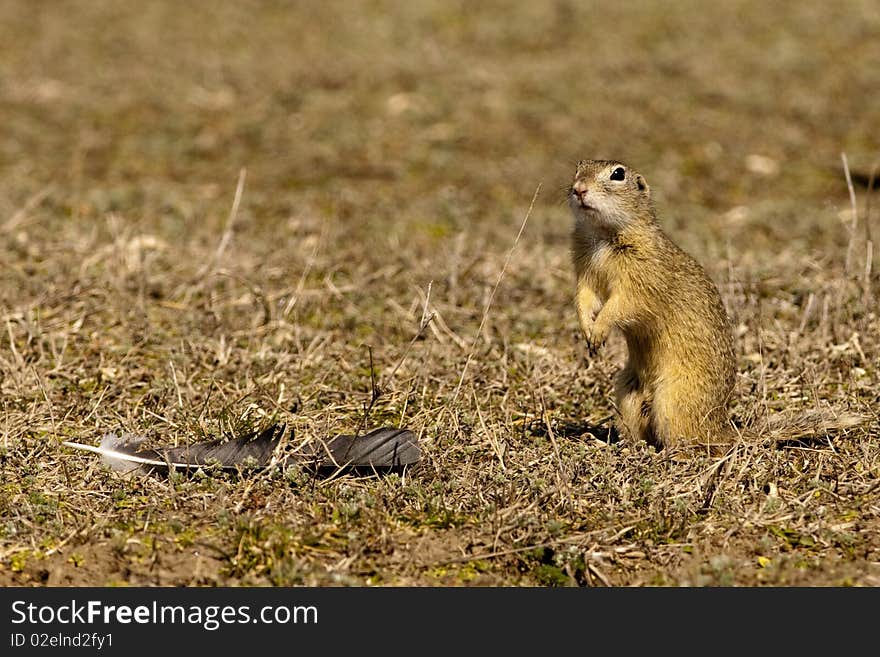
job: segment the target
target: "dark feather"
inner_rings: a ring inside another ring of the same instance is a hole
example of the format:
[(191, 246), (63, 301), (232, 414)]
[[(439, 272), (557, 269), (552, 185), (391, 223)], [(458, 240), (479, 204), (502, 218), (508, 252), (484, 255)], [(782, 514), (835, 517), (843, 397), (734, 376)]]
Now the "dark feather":
[(339, 435), (327, 440), (309, 443), (296, 453), (276, 454), (285, 426), (274, 425), (266, 429), (232, 440), (214, 440), (173, 448), (146, 449), (141, 447), (145, 441), (145, 437), (129, 434), (106, 434), (98, 447), (65, 441), (66, 446), (98, 453), (110, 467), (117, 471), (156, 470), (164, 471), (169, 468), (194, 469), (209, 467), (237, 470), (266, 467), (283, 458), (322, 470), (356, 469), (368, 471), (391, 471), (417, 463), (421, 456), (417, 437), (410, 430), (383, 427), (361, 436)]
[(324, 444), (311, 445), (311, 454), (319, 467), (341, 467), (345, 466), (375, 468), (398, 468), (405, 465), (413, 465), (420, 460), (421, 453), (416, 436), (411, 431), (403, 429), (384, 427), (361, 436), (347, 435), (339, 435)]
[(163, 460), (189, 467), (216, 466), (229, 469), (244, 469), (269, 466), (284, 430), (284, 425), (276, 425), (259, 432), (247, 435), (241, 438), (229, 440), (218, 439), (200, 443), (196, 443), (181, 447), (155, 450)]

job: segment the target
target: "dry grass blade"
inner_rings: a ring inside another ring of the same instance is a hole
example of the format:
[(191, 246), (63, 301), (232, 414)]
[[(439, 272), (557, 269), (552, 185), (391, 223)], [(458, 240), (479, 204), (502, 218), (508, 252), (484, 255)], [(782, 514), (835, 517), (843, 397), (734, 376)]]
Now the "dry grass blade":
[(841, 151), (841, 158), (843, 165), (849, 196), (851, 207), (852, 216), (849, 231), (849, 239), (846, 253), (845, 270), (847, 275), (850, 274), (853, 251), (857, 230), (858, 216), (856, 198), (846, 153)]
[(222, 234), (216, 249), (209, 261), (205, 263), (195, 276), (198, 281), (203, 280), (215, 271), (232, 238), (235, 223), (243, 194), (246, 177), (246, 169), (242, 168), (239, 173), (232, 205)]
[(540, 183), (535, 191), (512, 246), (508, 252), (485, 307), (478, 327), (475, 333), (457, 384), (449, 403), (454, 404), (457, 400), (469, 366), (473, 358), (478, 343), (493, 303), (496, 294), (528, 221), (541, 188)]
[(10, 217), (4, 223), (0, 229), (4, 232), (12, 231), (20, 227), (26, 219), (28, 214), (50, 196), (53, 190), (53, 186), (49, 185), (27, 199), (23, 206), (19, 209)]

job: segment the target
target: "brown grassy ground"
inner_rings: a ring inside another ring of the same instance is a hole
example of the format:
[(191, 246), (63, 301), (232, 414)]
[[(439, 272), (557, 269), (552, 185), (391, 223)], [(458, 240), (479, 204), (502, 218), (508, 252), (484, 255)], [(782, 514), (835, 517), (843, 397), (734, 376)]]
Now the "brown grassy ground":
[[(857, 187), (859, 226), (846, 275), (850, 205), (838, 153), (866, 171), (877, 153), (880, 21), (874, 2), (574, 3), (373, 2), (336, 4), (266, 2), (202, 3), (20, 0), (0, 7), (0, 386), (0, 584), (146, 584), (827, 585), (880, 583), (880, 444), (875, 411), (880, 393), (880, 326), (876, 269), (865, 279), (867, 193)], [(664, 225), (716, 279), (737, 325), (739, 370), (736, 416), (747, 422), (781, 409), (852, 409), (873, 415), (871, 424), (833, 439), (779, 449), (769, 439), (740, 445), (723, 459), (656, 453), (642, 444), (608, 444), (565, 430), (571, 424), (612, 414), (610, 379), (624, 353), (616, 340), (590, 363), (575, 325), (568, 251), (570, 219), (558, 193), (582, 157), (621, 157), (642, 171), (653, 186)], [(283, 419), (303, 438), (356, 429), (370, 395), (369, 349), (383, 390), (369, 421), (409, 426), (424, 438), (425, 461), (406, 476), (322, 481), (292, 467), (248, 479), (223, 476), (124, 479), (60, 445), (62, 439), (96, 442), (104, 432), (130, 429), (170, 445)], [(488, 313), (485, 307), (537, 186), (537, 202)], [(243, 199), (226, 248), (219, 251), (240, 168), (248, 169)], [(430, 285), (431, 325), (397, 368), (419, 325)]]

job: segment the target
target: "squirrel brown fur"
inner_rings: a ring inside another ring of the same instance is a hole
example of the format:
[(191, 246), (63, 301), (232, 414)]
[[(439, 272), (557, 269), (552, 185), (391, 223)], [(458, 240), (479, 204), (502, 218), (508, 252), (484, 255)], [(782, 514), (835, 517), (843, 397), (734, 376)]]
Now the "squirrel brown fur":
[(763, 427), (747, 426), (745, 434), (731, 424), (727, 408), (734, 389), (736, 359), (730, 322), (719, 292), (701, 265), (672, 241), (660, 227), (646, 178), (620, 161), (609, 160), (584, 160), (579, 163), (567, 197), (574, 219), (572, 255), (576, 274), (576, 309), (590, 352), (594, 355), (614, 327), (625, 336), (629, 360), (615, 379), (615, 396), (622, 431), (659, 447), (706, 446), (716, 453), (743, 435), (766, 436), (784, 442), (864, 424), (867, 418), (861, 414), (823, 409), (780, 413), (765, 420)]
[(675, 244), (660, 228), (646, 179), (622, 162), (609, 160), (580, 161), (567, 197), (574, 217), (573, 245), (577, 313), (591, 353), (595, 354), (613, 328), (619, 329), (627, 341), (628, 361), (615, 380), (615, 394), (621, 429), (660, 448), (682, 444), (724, 446), (736, 436), (727, 409), (735, 383), (735, 356), (731, 328), (719, 291), (699, 263)]

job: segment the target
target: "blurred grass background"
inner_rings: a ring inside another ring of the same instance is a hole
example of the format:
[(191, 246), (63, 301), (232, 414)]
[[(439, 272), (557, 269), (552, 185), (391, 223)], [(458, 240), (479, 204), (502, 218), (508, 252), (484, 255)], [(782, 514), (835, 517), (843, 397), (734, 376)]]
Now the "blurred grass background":
[[(761, 519), (764, 481), (783, 476), (786, 453), (756, 467), (756, 494), (697, 518), (705, 489), (671, 511), (664, 506), (678, 479), (642, 451), (635, 472), (659, 467), (649, 488), (620, 462), (600, 465), (622, 478), (597, 498), (559, 482), (591, 480), (592, 457), (583, 440), (554, 445), (523, 433), (522, 420), (548, 409), (565, 417), (601, 419), (610, 413), (609, 369), (585, 364), (574, 318), (564, 191), (578, 158), (622, 158), (648, 177), (665, 227), (717, 280), (739, 328), (741, 415), (820, 400), (870, 408), (878, 399), (876, 275), (863, 284), (866, 194), (858, 188), (859, 228), (852, 285), (843, 285), (850, 209), (839, 153), (861, 172), (879, 158), (880, 18), (875, 2), (756, 2), (377, 2), (335, 3), (260, 1), (213, 3), (6, 0), (0, 8), (0, 285), (4, 477), (1, 579), (8, 582), (251, 583), (553, 583), (602, 581), (587, 565), (515, 556), (451, 570), (436, 564), (467, 552), (516, 550), (559, 538), (597, 530), (654, 564), (601, 566), (611, 583), (756, 583), (751, 550), (790, 551), (777, 520), (757, 521), (728, 564), (716, 567), (720, 540), (750, 509)], [(164, 444), (233, 430), (259, 417), (280, 415), (303, 435), (353, 430), (370, 390), (369, 346), (380, 377), (393, 369), (415, 334), (431, 281), (429, 307), (438, 317), (387, 387), (372, 420), (410, 424), (429, 441), (429, 462), (409, 484), (331, 483), (310, 494), (269, 481), (250, 489), (239, 482), (183, 483), (177, 498), (155, 481), (121, 484), (88, 459), (69, 461), (55, 438), (90, 440), (118, 428), (148, 433)], [(469, 348), (504, 260), (538, 184), (542, 190), (483, 331), (464, 394), (449, 408)], [(783, 568), (768, 581), (869, 582), (875, 540), (869, 532), (843, 575)], [(228, 248), (213, 265), (241, 168), (248, 173)], [(192, 534), (206, 533), (222, 555), (193, 570)], [(870, 488), (874, 446), (839, 468)], [(643, 538), (616, 535), (627, 519), (647, 524)], [(659, 534), (691, 551), (658, 554)], [(857, 485), (840, 515), (864, 511)], [(410, 563), (414, 535), (428, 556)], [(216, 508), (240, 510), (214, 527)], [(151, 570), (148, 552), (175, 564)]]

